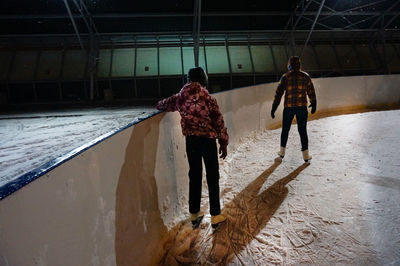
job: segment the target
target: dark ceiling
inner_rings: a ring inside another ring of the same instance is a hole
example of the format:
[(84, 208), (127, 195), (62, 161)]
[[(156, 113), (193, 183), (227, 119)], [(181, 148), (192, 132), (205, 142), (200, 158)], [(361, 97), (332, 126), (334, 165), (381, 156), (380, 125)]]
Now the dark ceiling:
[[(379, 29), (397, 31), (400, 27), (400, 0), (296, 0), (284, 1), (250, 0), (235, 1), (217, 0), (202, 0), (200, 32), (246, 32), (281, 31), (285, 30), (304, 31), (310, 30), (319, 10), (322, 1), (324, 4), (315, 26), (315, 31), (342, 31), (346, 30), (363, 31), (373, 29)], [(117, 33), (138, 34), (152, 33), (192, 33), (194, 1), (181, 0), (148, 1), (122, 0), (82, 0), (91, 15), (99, 34)], [(75, 33), (71, 19), (68, 14), (64, 0), (0, 0), (0, 36), (71, 34)], [(80, 33), (89, 32), (75, 3), (81, 0), (67, 0)]]
[[(163, 13), (186, 12), (193, 12), (194, 1), (184, 0), (147, 1), (123, 0), (85, 0), (83, 1), (93, 14), (98, 13)], [(217, 0), (209, 1), (202, 0), (202, 10), (206, 12), (219, 12), (242, 11), (292, 11), (299, 1), (298, 0), (282, 1), (251, 0), (241, 1), (235, 1)], [(63, 0), (38, 0), (34, 1), (30, 0), (2, 0), (0, 4), (1, 9), (0, 14), (66, 14), (66, 12)]]

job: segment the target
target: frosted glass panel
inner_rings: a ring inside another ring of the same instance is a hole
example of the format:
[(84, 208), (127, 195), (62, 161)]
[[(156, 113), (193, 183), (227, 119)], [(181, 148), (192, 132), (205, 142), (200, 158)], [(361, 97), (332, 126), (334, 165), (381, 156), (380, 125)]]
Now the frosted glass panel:
[(10, 67), (12, 56), (12, 52), (0, 52), (0, 80), (5, 80), (7, 79), (7, 75)]
[(160, 55), (160, 75), (180, 75), (182, 74), (182, 70), (181, 53), (180, 47), (163, 47), (159, 49)]
[[(398, 73), (400, 72), (400, 45), (392, 44), (390, 44), (390, 45), (394, 52), (393, 59), (393, 61), (391, 63), (391, 67), (392, 67), (391, 71), (394, 71)], [(397, 53), (395, 50), (397, 46)]]
[(111, 50), (109, 49), (103, 49), (99, 51), (98, 71), (98, 77), (102, 78), (109, 77), (110, 72), (111, 54)]
[(363, 68), (368, 69), (375, 69), (376, 67), (376, 65), (372, 57), (372, 56), (369, 45), (365, 44), (360, 44), (362, 45), (356, 45), (356, 49), (359, 56), (361, 60), (361, 62), (360, 62)]
[(300, 56), (301, 52), (302, 54), (301, 59), (302, 69), (307, 72), (308, 71), (318, 70), (319, 69), (314, 52), (313, 51), (312, 46), (310, 46), (308, 45), (302, 53), (302, 50), (304, 46), (296, 46), (296, 54)]
[(321, 65), (321, 70), (325, 70), (338, 69), (340, 68), (337, 61), (334, 51), (331, 45), (315, 45), (315, 49)]
[(360, 65), (358, 61), (357, 57), (353, 48), (352, 45), (335, 45), (338, 56), (340, 58), (342, 67), (345, 69), (360, 69)]
[(226, 47), (224, 46), (206, 46), (206, 55), (207, 59), (208, 73), (229, 73), (229, 67), (227, 54)]
[(13, 66), (12, 72), (11, 75), (11, 80), (33, 80), (34, 70), (34, 69), (36, 62), (37, 55), (37, 51), (19, 51), (21, 52), (17, 52)]
[(122, 49), (116, 49), (114, 50), (112, 66), (112, 76), (115, 77), (132, 77), (134, 74), (135, 52), (134, 48), (126, 48)]
[(255, 71), (256, 72), (257, 72), (275, 73), (275, 69), (273, 59), (271, 53), (270, 47), (265, 45), (258, 45), (256, 46), (251, 46), (251, 49)]
[[(392, 44), (386, 44), (385, 48), (386, 58), (386, 62), (391, 72), (396, 71), (394, 72), (400, 71), (400, 61)], [(381, 58), (383, 62), (384, 53), (382, 45), (378, 45), (377, 48)]]
[(49, 50), (51, 51), (42, 51), (41, 55), (40, 56), (38, 70), (37, 75), (37, 79), (42, 80), (54, 80), (59, 78), (61, 67), (62, 55), (62, 51), (57, 51), (53, 50), (53, 51)]
[(83, 78), (86, 66), (87, 60), (87, 56), (85, 51), (79, 50), (70, 50), (66, 52), (65, 57), (63, 73), (63, 77), (66, 78)]
[(287, 67), (288, 57), (285, 50), (285, 47), (281, 45), (272, 45), (272, 47), (273, 51), (277, 66), (277, 69), (278, 73), (283, 73), (287, 71)]
[(229, 46), (229, 53), (231, 61), (232, 72), (235, 73), (251, 73), (253, 72), (251, 64), (250, 54), (249, 51), (248, 46)]
[[(184, 69), (184, 73), (186, 76), (189, 70), (189, 69), (195, 67), (194, 56), (194, 51), (193, 47), (183, 47), (183, 59)], [(206, 71), (205, 59), (204, 54), (204, 47), (200, 46), (199, 53), (199, 66), (203, 68)]]
[(136, 75), (139, 76), (154, 76), (158, 75), (157, 60), (157, 48), (138, 48), (137, 51), (137, 66)]

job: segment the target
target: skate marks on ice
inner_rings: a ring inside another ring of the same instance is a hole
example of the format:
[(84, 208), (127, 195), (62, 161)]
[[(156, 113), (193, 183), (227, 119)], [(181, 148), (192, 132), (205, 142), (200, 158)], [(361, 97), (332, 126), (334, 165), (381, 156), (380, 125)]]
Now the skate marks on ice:
[[(252, 238), (250, 226), (255, 219), (238, 215), (234, 216), (228, 207), (239, 206), (246, 208), (251, 203), (238, 204), (239, 194), (271, 165), (276, 152), (275, 148), (279, 142), (280, 130), (269, 130), (248, 137), (227, 158), (221, 165), (221, 198), (228, 221), (213, 233), (209, 221), (209, 216), (206, 216), (199, 229), (192, 231), (190, 221), (184, 221), (168, 233), (162, 265), (213, 265), (218, 264), (243, 265), (398, 265), (400, 257), (399, 242), (400, 237), (398, 224), (400, 216), (399, 193), (399, 166), (398, 159), (400, 155), (399, 127), (393, 127), (400, 119), (400, 111), (388, 111), (333, 117), (309, 122), (310, 147), (313, 157), (310, 165), (299, 174), (297, 178), (286, 184), (287, 193), (277, 208), (265, 222), (265, 226)], [(290, 147), (282, 163), (265, 180), (260, 193), (269, 189), (276, 182), (295, 170), (302, 162), (299, 151), (301, 146), (297, 132), (293, 129), (289, 135)], [(245, 233), (249, 240), (242, 241), (246, 247), (233, 249), (232, 239)], [(239, 219), (248, 219), (250, 223), (237, 224), (241, 226), (236, 235), (229, 231)]]
[[(262, 250), (256, 249), (249, 249), (248, 246), (252, 241), (256, 241), (267, 250), (269, 245), (262, 237), (257, 236), (263, 229), (280, 206), (288, 194), (287, 184), (298, 176), (300, 172), (310, 165), (308, 163), (302, 164), (287, 176), (277, 181), (265, 190), (260, 193), (260, 191), (267, 179), (281, 163), (278, 159), (273, 164), (238, 194), (230, 202), (225, 205), (222, 212), (227, 215), (228, 219), (215, 230), (211, 228), (210, 224), (205, 221), (201, 224), (199, 229), (192, 230), (189, 221), (183, 221), (175, 227), (169, 232), (169, 239), (165, 239), (164, 246), (165, 253), (160, 263), (162, 265), (180, 265), (184, 264), (211, 265), (225, 265), (234, 261), (244, 265), (255, 265), (261, 263), (255, 259), (261, 256), (269, 255)], [(271, 247), (275, 249), (279, 249), (279, 247)]]
[[(286, 185), (297, 177), (305, 168), (309, 166), (309, 163), (301, 165), (287, 176), (277, 181), (262, 192), (261, 189), (268, 178), (279, 165), (281, 161), (276, 160), (274, 164), (253, 181), (230, 202), (225, 205), (224, 210), (228, 217), (227, 223), (217, 231), (213, 235), (212, 247), (207, 259), (206, 263), (225, 265), (229, 263), (247, 265), (257, 265), (263, 262), (257, 259), (262, 255), (268, 257), (267, 249), (271, 248), (276, 250), (280, 250), (278, 246), (273, 247), (264, 238), (257, 235), (264, 229), (284, 201), (288, 194), (288, 189)], [(250, 247), (249, 245), (252, 241), (256, 241), (261, 249)]]
[[(301, 165), (284, 178), (279, 179), (263, 191), (262, 189), (268, 178), (275, 170), (281, 162), (276, 162), (266, 170), (230, 201), (224, 205), (223, 211), (228, 217), (227, 221), (219, 226), (217, 230), (212, 229), (208, 218), (204, 220), (198, 229), (193, 230), (189, 220), (183, 221), (169, 231), (161, 249), (165, 251), (159, 265), (265, 265), (273, 264), (278, 265), (312, 264), (316, 265), (351, 264), (357, 265), (366, 264), (377, 264), (374, 259), (377, 255), (370, 245), (361, 236), (367, 234), (358, 221), (363, 215), (351, 201), (330, 210), (332, 203), (325, 202), (338, 200), (332, 195), (333, 188), (326, 188), (330, 191), (330, 199), (322, 197), (326, 190), (316, 191), (310, 194), (303, 192), (300, 182), (293, 183), (301, 172), (311, 164), (307, 163)], [(351, 195), (345, 187), (339, 186), (338, 191), (342, 190), (344, 194)], [(302, 175), (302, 179), (312, 179), (311, 175)], [(315, 185), (320, 188), (320, 183)], [(337, 192), (339, 198), (341, 193)]]

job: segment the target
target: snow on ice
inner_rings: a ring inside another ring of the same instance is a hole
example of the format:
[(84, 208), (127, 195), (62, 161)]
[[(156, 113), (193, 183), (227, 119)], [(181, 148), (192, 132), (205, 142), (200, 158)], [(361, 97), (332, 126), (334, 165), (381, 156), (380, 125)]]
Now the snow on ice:
[(0, 115), (0, 186), (25, 174), (46, 163), (79, 147), (84, 144), (93, 140), (116, 129), (121, 128), (138, 119), (143, 118), (152, 113), (157, 112), (153, 107), (134, 107), (130, 108), (99, 108), (83, 110), (76, 110), (52, 112), (46, 112), (23, 114), (10, 114)]

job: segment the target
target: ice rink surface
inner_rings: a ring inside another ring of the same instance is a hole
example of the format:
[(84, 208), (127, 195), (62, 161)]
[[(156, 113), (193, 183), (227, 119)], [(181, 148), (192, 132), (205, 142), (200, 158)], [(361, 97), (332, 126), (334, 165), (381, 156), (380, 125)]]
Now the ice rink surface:
[[(216, 230), (211, 229), (209, 214), (205, 217), (199, 229), (192, 230), (189, 220), (184, 219), (177, 225), (169, 230), (169, 234), (160, 246), (164, 253), (160, 264), (165, 265), (189, 264), (194, 265), (360, 265), (400, 265), (400, 126), (400, 111), (383, 111), (330, 117), (308, 122), (308, 131), (310, 143), (309, 149), (313, 158), (310, 164), (304, 164), (300, 150), (300, 141), (296, 125), (292, 125), (287, 148), (287, 154), (281, 163), (274, 160), (279, 147), (280, 129), (264, 132), (247, 137), (234, 152), (230, 153), (225, 161), (221, 163), (221, 190), (223, 211), (228, 217), (227, 222)], [(208, 213), (208, 198), (205, 180), (203, 186), (203, 210)]]
[(155, 107), (133, 107), (129, 108), (101, 108), (61, 111), (12, 114), (8, 114), (0, 115), (0, 186), (25, 174), (44, 164), (112, 131), (116, 130), (125, 126), (156, 111)]

